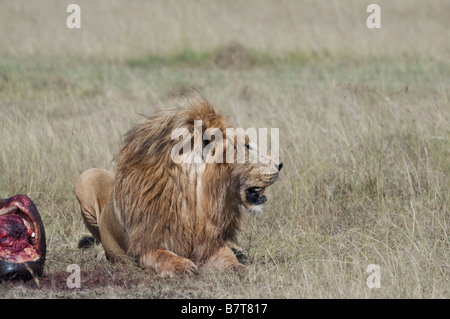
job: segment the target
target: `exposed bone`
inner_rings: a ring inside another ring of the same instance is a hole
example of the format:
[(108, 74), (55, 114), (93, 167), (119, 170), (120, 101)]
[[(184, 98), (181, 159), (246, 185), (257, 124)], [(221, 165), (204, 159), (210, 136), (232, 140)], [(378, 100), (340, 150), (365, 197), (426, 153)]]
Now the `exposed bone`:
[(7, 208), (0, 209), (0, 216), (5, 215), (9, 213), (11, 213), (18, 210), (19, 209), (15, 206), (11, 206), (9, 207), (5, 207)]

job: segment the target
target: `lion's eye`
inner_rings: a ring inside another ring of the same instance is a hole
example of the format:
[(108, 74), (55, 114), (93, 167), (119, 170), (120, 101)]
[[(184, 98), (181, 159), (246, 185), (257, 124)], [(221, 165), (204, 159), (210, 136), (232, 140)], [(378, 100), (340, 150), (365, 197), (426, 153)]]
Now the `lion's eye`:
[(251, 148), (249, 144), (246, 144), (245, 146), (249, 151)]

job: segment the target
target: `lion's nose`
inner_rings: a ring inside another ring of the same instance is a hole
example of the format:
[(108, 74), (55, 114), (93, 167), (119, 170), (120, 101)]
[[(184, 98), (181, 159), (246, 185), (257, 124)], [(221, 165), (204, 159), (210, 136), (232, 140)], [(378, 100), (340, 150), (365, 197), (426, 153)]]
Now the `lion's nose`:
[(276, 169), (279, 171), (282, 169), (283, 165), (283, 163), (278, 163), (280, 164), (275, 164)]

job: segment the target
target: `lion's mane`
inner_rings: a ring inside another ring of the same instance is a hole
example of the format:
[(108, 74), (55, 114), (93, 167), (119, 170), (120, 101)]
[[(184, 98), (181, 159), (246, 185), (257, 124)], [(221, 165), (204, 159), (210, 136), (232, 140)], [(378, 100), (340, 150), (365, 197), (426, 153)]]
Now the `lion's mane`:
[(226, 119), (220, 115), (208, 101), (201, 97), (182, 97), (174, 108), (163, 110), (148, 118), (142, 123), (135, 126), (127, 133), (121, 149), (115, 159), (117, 166), (113, 192), (115, 207), (129, 238), (129, 254), (141, 255), (150, 250), (159, 249), (168, 249), (178, 255), (192, 260), (197, 263), (202, 263), (220, 247), (234, 241), (239, 227), (241, 214), (235, 189), (239, 187), (239, 169), (232, 165), (224, 164), (176, 164), (171, 157), (171, 150), (177, 141), (170, 138), (173, 130), (179, 128), (186, 128), (192, 133), (194, 129), (194, 120), (202, 120), (203, 130), (210, 127), (219, 128), (225, 135), (225, 129), (229, 126)]

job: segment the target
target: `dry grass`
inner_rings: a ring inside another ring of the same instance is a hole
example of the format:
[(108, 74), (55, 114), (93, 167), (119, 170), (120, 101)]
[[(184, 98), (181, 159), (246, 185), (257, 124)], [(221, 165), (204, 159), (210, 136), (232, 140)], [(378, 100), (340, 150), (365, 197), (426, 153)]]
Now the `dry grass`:
[[(264, 1), (249, 1), (128, 1), (78, 1), (82, 9), (82, 30), (68, 30), (65, 26), (67, 1), (1, 1), (0, 22), (0, 139), (0, 198), (24, 192), (37, 203), (47, 230), (48, 257), (41, 291), (31, 283), (0, 283), (0, 297), (212, 298), (449, 298), (450, 160), (450, 43), (447, 38), (449, 1), (378, 1), (382, 9), (382, 29), (367, 30), (365, 5), (355, 1)], [(268, 190), (269, 202), (264, 216), (247, 218), (240, 240), (249, 261), (248, 270), (237, 274), (201, 274), (195, 278), (164, 280), (145, 274), (133, 264), (99, 264), (93, 259), (100, 247), (83, 250), (76, 248), (81, 237), (87, 234), (74, 194), (74, 183), (80, 172), (91, 167), (113, 168), (112, 159), (126, 130), (143, 115), (165, 106), (173, 95), (194, 86), (203, 91), (237, 127), (280, 127), (281, 155), (285, 164), (279, 182)], [(82, 268), (82, 289), (67, 289), (67, 265), (76, 263)], [(370, 263), (381, 267), (381, 289), (368, 289), (365, 270)]]

